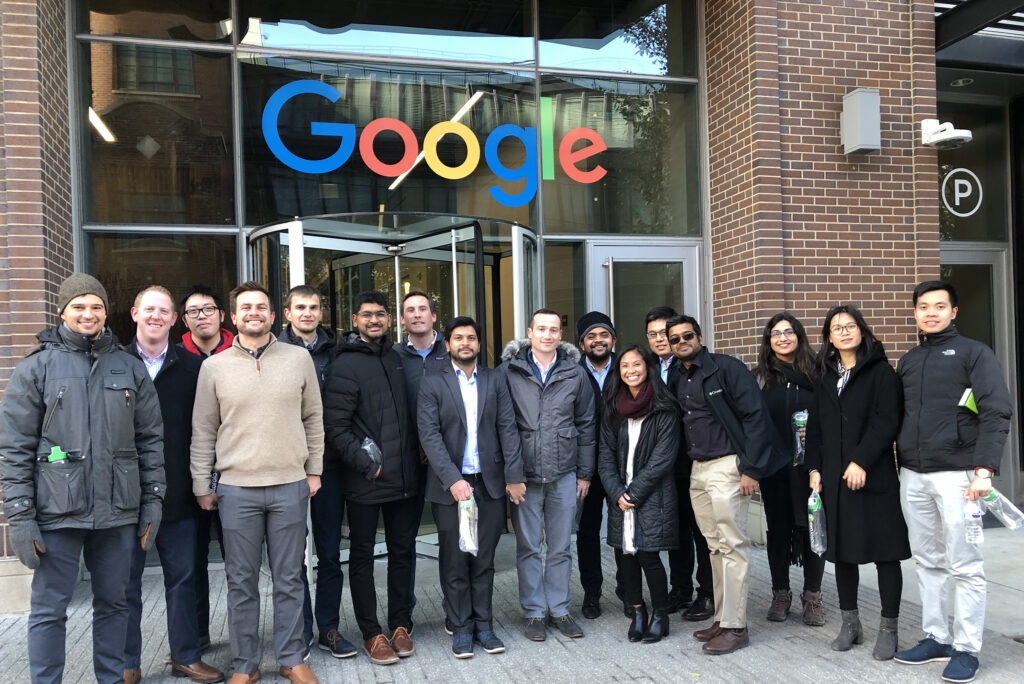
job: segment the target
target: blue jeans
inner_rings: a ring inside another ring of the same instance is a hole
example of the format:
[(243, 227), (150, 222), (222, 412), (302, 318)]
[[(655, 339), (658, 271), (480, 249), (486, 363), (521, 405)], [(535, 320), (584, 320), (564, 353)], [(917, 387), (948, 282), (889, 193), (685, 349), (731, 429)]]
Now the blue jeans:
[[(341, 475), (339, 470), (326, 470), (321, 476), (321, 489), (310, 501), (310, 512), (313, 540), (317, 558), (317, 569), (315, 591), (315, 618), (318, 631), (321, 637), (338, 628), (340, 621), (340, 608), (344, 583), (344, 573), (341, 565), (340, 554), (341, 534), (345, 508), (345, 500), (341, 485)], [(306, 625), (308, 635), (312, 634), (312, 623)]]
[(130, 567), (128, 560), (138, 544), (136, 526), (132, 524), (103, 530), (67, 529), (43, 531), (41, 535), (46, 552), (40, 555), (40, 564), (33, 576), (31, 591), (31, 605), (28, 623), (28, 654), (33, 683), (57, 683), (62, 681), (66, 655), (66, 627), (67, 609), (78, 578), (79, 558), (84, 554), (85, 564), (91, 574), (93, 598), (93, 663), (96, 680), (102, 684), (123, 682), (125, 639), (128, 616), (126, 597)]
[[(191, 516), (182, 520), (162, 523), (155, 542), (163, 573), (169, 646), (173, 663), (187, 665), (193, 664), (201, 660), (194, 579), (195, 561), (196, 518)], [(141, 624), (142, 616), (142, 577), (145, 566), (146, 554), (139, 545), (135, 545), (127, 596), (129, 618), (125, 646), (125, 669), (139, 668), (141, 664), (142, 640)]]

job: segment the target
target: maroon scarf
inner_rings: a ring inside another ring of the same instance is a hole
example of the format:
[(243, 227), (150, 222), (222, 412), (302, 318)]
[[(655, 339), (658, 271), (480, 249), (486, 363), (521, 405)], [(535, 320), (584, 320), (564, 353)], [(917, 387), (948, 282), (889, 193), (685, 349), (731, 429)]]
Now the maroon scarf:
[(648, 380), (641, 387), (636, 397), (632, 395), (628, 386), (622, 383), (615, 399), (615, 405), (617, 413), (624, 418), (631, 419), (641, 418), (650, 412), (650, 407), (653, 396), (653, 388)]

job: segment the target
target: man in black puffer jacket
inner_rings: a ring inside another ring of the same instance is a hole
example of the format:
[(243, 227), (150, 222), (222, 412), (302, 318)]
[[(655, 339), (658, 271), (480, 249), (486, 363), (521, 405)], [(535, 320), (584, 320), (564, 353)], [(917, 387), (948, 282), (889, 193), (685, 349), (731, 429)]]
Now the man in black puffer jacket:
[[(1003, 372), (995, 355), (986, 345), (960, 335), (953, 323), (957, 313), (957, 295), (952, 285), (939, 281), (926, 281), (914, 288), (913, 299), (920, 344), (901, 358), (897, 370), (905, 392), (903, 421), (897, 442), (901, 476), (901, 500), (912, 552), (917, 565), (925, 638), (915, 647), (896, 653), (896, 661), (910, 664), (949, 659), (943, 678), (949, 681), (972, 681), (977, 670), (984, 625), (986, 587), (981, 547), (966, 540), (962, 501), (986, 497), (992, 486), (992, 477), (1000, 465), (1011, 418), (1011, 404)], [(952, 631), (940, 597), (951, 579), (955, 588)]]
[[(339, 341), (339, 357), (329, 366), (324, 391), (325, 430), (327, 442), (325, 462), (340, 462), (350, 530), (350, 583), (353, 607), (368, 656), (376, 664), (386, 665), (413, 654), (411, 613), (409, 606), (409, 590), (415, 540), (420, 514), (415, 502), (420, 468), (413, 425), (408, 410), (406, 380), (403, 365), (387, 336), (392, 322), (383, 293), (373, 291), (357, 294), (352, 322), (356, 330), (343, 334)], [(382, 513), (388, 554), (388, 627), (390, 639), (383, 633), (377, 618), (377, 606), (373, 575), (373, 554), (378, 518)], [(380, 451), (375, 455), (368, 439)]]

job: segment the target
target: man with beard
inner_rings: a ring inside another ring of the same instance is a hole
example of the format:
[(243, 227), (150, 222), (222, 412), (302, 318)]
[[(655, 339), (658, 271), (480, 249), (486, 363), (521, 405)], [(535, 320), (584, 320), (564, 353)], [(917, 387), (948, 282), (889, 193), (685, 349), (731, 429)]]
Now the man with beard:
[[(340, 557), (340, 548), (345, 502), (341, 487), (339, 467), (325, 463), (321, 478), (321, 489), (318, 496), (309, 501), (313, 540), (317, 557), (316, 602), (315, 618), (319, 632), (318, 647), (337, 658), (354, 657), (357, 653), (356, 647), (339, 634), (341, 600), (344, 578)], [(280, 341), (305, 348), (310, 354), (314, 363), (322, 392), (327, 368), (337, 354), (335, 335), (322, 325), (323, 311), (321, 296), (317, 290), (308, 285), (299, 285), (292, 288), (285, 297), (283, 311), (288, 324), (277, 337)], [(314, 613), (305, 566), (302, 577), (304, 586), (304, 638), (307, 645), (312, 643)]]
[[(599, 477), (593, 477), (587, 497), (583, 500), (577, 532), (577, 551), (579, 575), (584, 594), (581, 612), (585, 618), (595, 619), (601, 615), (600, 600), (603, 581), (600, 534), (606, 495)], [(594, 396), (594, 420), (599, 432), (603, 410), (602, 391), (609, 372), (614, 372), (616, 333), (611, 321), (604, 313), (593, 311), (581, 317), (577, 323), (577, 342), (584, 355), (580, 362), (590, 380)], [(621, 588), (620, 573), (616, 571), (616, 594), (625, 592)], [(621, 551), (616, 548), (615, 559), (618, 567)]]
[[(446, 616), (453, 633), (452, 652), (459, 659), (472, 657), (474, 640), (488, 653), (504, 653), (505, 647), (493, 630), (492, 607), (495, 550), (505, 523), (505, 493), (518, 506), (525, 493), (520, 442), (507, 385), (498, 372), (479, 365), (480, 328), (472, 318), (456, 317), (445, 329), (446, 347), (452, 359), (447, 368), (423, 378), (418, 404), (419, 439), (431, 465), (426, 487), (439, 537), (439, 564)], [(460, 550), (460, 506), (472, 499), (478, 512), (477, 531), (478, 550), (473, 554)]]
[[(261, 656), (259, 631), (261, 598), (259, 584), (264, 541), (273, 582), (273, 639), (280, 675), (294, 682), (313, 683), (318, 680), (303, 660), (307, 650), (302, 625), (303, 585), (301, 577), (305, 545), (308, 500), (319, 490), (324, 444), (321, 398), (316, 370), (308, 352), (280, 342), (270, 333), (275, 316), (268, 292), (256, 282), (245, 282), (230, 293), (231, 319), (239, 332), (231, 348), (205, 361), (200, 372), (193, 418), (192, 463), (193, 491), (202, 509), (221, 509), (225, 543), (230, 643), (234, 666), (233, 684), (258, 681)], [(209, 473), (215, 469), (220, 475), (215, 492), (211, 490)]]
[(672, 385), (683, 412), (683, 423), (688, 455), (692, 462), (689, 492), (697, 522), (709, 546), (713, 576), (715, 620), (710, 627), (696, 631), (693, 636), (704, 643), (703, 652), (709, 655), (727, 654), (750, 644), (745, 620), (751, 543), (747, 531), (747, 514), (751, 495), (758, 490), (758, 480), (773, 474), (786, 465), (789, 456), (774, 446), (772, 436), (774, 431), (757, 381), (744, 364), (734, 357), (709, 352), (703, 345), (699, 323), (691, 316), (681, 315), (667, 320), (668, 340), (678, 360), (678, 376)]
[[(414, 654), (409, 593), (415, 538), (420, 516), (416, 501), (420, 464), (408, 409), (406, 378), (401, 360), (387, 337), (392, 322), (383, 293), (369, 290), (354, 297), (353, 330), (341, 335), (339, 356), (329, 367), (324, 391), (328, 460), (340, 463), (350, 531), (350, 585), (355, 616), (362, 634), (364, 649), (373, 664), (389, 665)], [(378, 520), (382, 515), (388, 556), (388, 636), (383, 633), (378, 618), (373, 566)]]

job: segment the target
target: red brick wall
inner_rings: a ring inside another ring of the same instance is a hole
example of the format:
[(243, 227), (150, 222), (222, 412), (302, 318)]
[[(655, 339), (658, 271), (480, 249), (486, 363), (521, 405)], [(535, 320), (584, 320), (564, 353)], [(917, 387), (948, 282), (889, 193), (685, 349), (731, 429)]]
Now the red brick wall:
[[(823, 0), (814, 3), (761, 0), (706, 0), (706, 19), (711, 257), (716, 350), (754, 360), (761, 325), (775, 312), (786, 307), (803, 319), (817, 345), (824, 311), (834, 303), (856, 303), (895, 359), (913, 344), (914, 335), (908, 294), (917, 281), (938, 275), (939, 257), (936, 164), (934, 151), (918, 144), (918, 122), (935, 112), (933, 3), (845, 0)], [(876, 153), (843, 155), (839, 119), (844, 94), (860, 86), (880, 90), (882, 150)]]
[[(72, 234), (64, 3), (58, 0), (5, 0), (0, 6), (0, 191), (0, 394), (5, 387), (14, 367), (35, 342), (34, 333), (55, 322), (56, 289), (72, 268)], [(0, 556), (7, 555), (6, 523), (0, 513)]]

